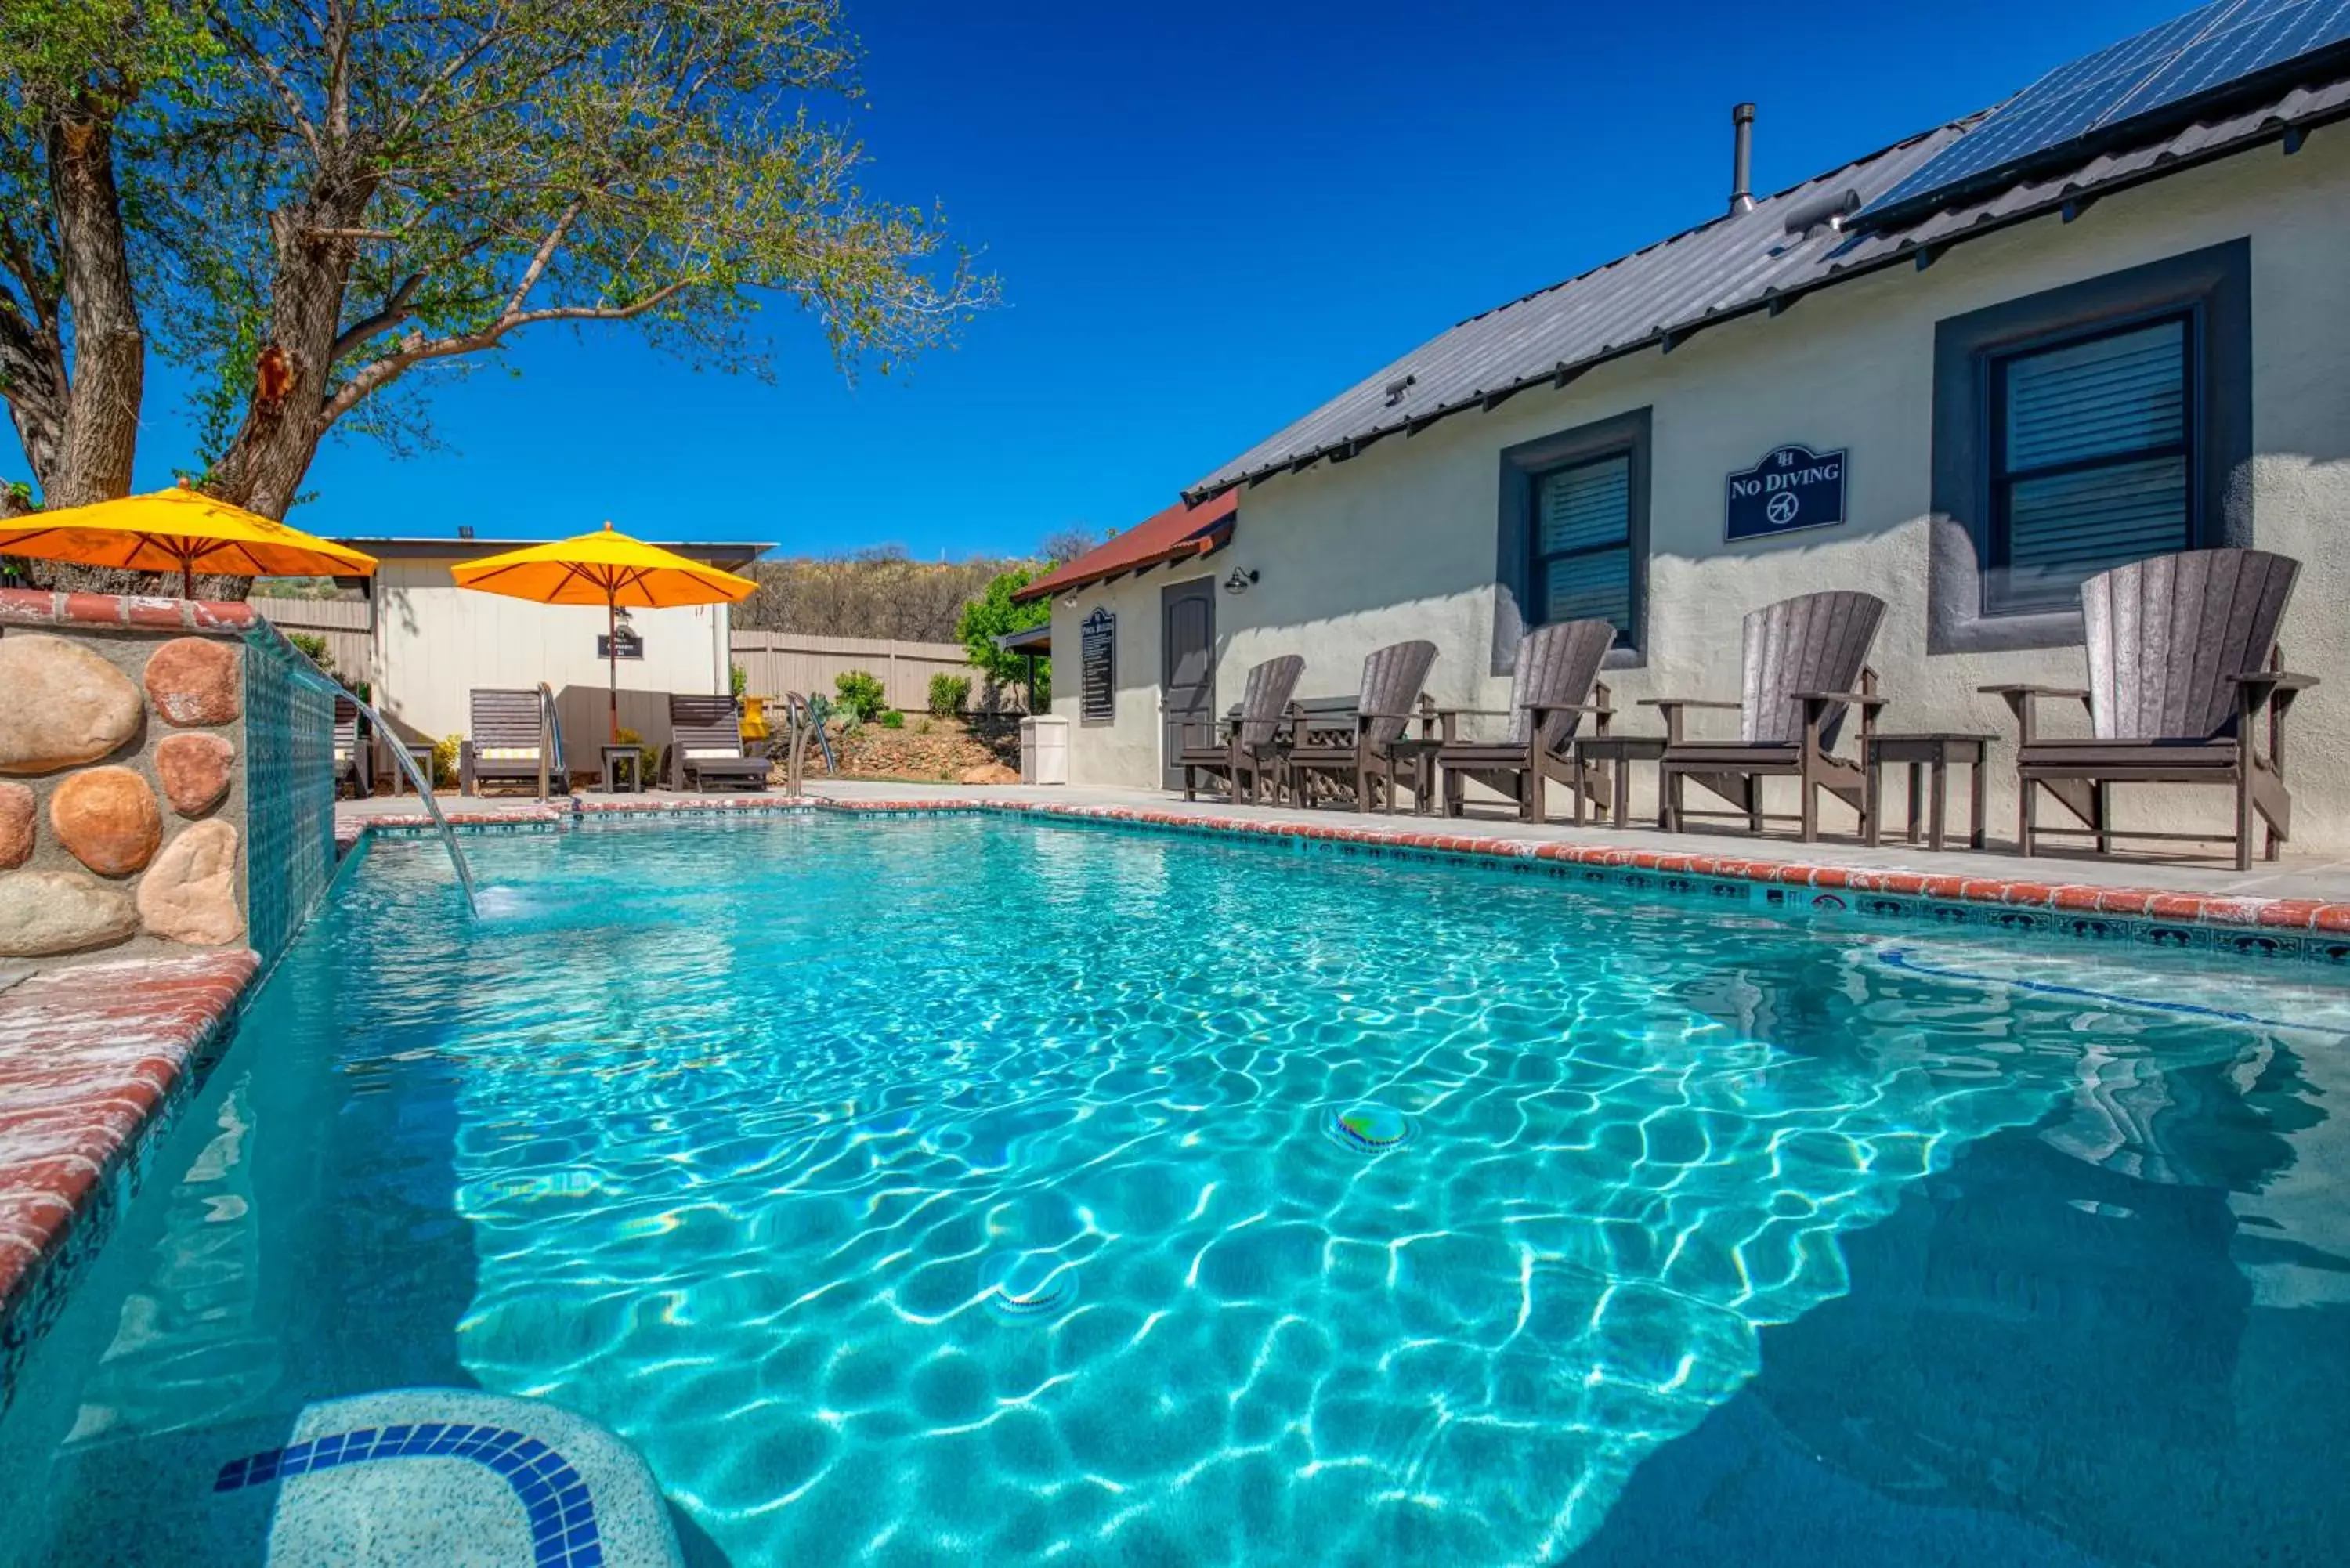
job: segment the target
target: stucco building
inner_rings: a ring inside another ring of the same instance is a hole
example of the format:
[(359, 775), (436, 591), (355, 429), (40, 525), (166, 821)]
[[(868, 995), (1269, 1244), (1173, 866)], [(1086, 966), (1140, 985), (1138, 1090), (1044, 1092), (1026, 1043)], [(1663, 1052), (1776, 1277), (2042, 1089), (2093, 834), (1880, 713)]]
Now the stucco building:
[[(2012, 722), (1987, 682), (2083, 683), (2078, 581), (2092, 570), (2169, 549), (2249, 544), (2304, 563), (2281, 643), (2288, 663), (2324, 680), (2294, 711), (2289, 735), (2295, 848), (2350, 848), (2350, 59), (2315, 52), (2185, 105), (1937, 191), (1933, 171), (1986, 118), (1950, 124), (1721, 215), (1654, 246), (1454, 327), (1217, 470), (1185, 493), (1191, 505), (1232, 508), (1181, 552), (1132, 551), (1129, 535), (1036, 586), (1052, 596), (1056, 709), (1073, 721), (1072, 782), (1137, 786), (1166, 783), (1169, 738), (1201, 704), (1223, 711), (1257, 659), (1302, 652), (1307, 696), (1349, 693), (1366, 652), (1409, 637), (1439, 644), (1430, 692), (1443, 705), (1503, 706), (1516, 636), (1542, 619), (1606, 614), (1622, 632), (1606, 674), (1625, 726), (1658, 728), (1642, 697), (1735, 698), (1742, 616), (1774, 599), (1823, 587), (1866, 589), (1890, 605), (1874, 655), (1894, 729), (1992, 732), (1992, 827), (2013, 826)], [(2125, 824), (2225, 832), (2222, 794), (2145, 788), (2122, 793)], [(1733, 499), (1733, 484), (1785, 466), (1812, 470), (1800, 506)], [(1115, 647), (1110, 691), (1087, 695), (1074, 669), (1087, 623)]]

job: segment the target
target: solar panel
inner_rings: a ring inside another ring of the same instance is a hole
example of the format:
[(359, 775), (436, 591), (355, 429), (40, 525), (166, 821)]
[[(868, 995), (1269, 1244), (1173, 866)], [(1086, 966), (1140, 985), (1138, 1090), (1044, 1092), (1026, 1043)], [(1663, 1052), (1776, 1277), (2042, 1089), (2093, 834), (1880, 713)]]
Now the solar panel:
[(2057, 69), (2017, 95), (1863, 213), (1863, 220), (1918, 202), (1928, 196), (1954, 197), (1966, 187), (2005, 181), (2042, 156), (2060, 153), (2075, 143), (2187, 105), (2316, 51), (2350, 41), (2350, 0), (2219, 0)]

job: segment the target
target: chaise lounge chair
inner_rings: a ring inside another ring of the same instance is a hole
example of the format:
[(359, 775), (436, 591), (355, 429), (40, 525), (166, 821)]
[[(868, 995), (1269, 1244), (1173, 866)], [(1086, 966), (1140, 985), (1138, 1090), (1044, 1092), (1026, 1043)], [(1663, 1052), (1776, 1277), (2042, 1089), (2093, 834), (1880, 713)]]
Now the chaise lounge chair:
[(1201, 774), (1226, 782), (1232, 804), (1240, 804), (1244, 782), (1254, 798), (1262, 800), (1269, 786), (1276, 792), (1286, 781), (1282, 766), (1301, 718), (1292, 698), (1305, 665), (1301, 656), (1285, 655), (1256, 664), (1248, 672), (1243, 701), (1235, 713), (1224, 722), (1227, 735), (1220, 744), (1184, 747), (1177, 759), (1183, 774), (1185, 800), (1195, 800)]
[[(2255, 815), (2266, 825), (2264, 857), (2273, 861), (2290, 833), (2291, 798), (2283, 781), (2282, 727), (2285, 712), (2314, 679), (2281, 670), (2275, 639), (2300, 568), (2293, 559), (2257, 550), (2227, 547), (2155, 556), (2089, 577), (2081, 587), (2090, 685), (2085, 690), (2002, 684), (1980, 689), (2006, 700), (2019, 728), (2020, 849), (2030, 857), (2045, 834), (2094, 837), (2099, 853), (2108, 853), (2114, 837), (2177, 840), (2218, 838), (2221, 835), (2118, 831), (2111, 826), (2112, 788), (2122, 782), (2230, 787), (2236, 795), (2232, 838), (2237, 870), (2250, 869)], [(2036, 703), (2042, 698), (2076, 699), (2087, 707), (2093, 736), (2075, 740), (2047, 740), (2038, 733)], [(2085, 826), (2046, 829), (2036, 823), (2037, 795), (2043, 789)], [(2255, 742), (2266, 727), (2266, 754)]]
[(338, 792), (347, 779), (351, 783), (356, 798), (365, 799), (372, 795), (372, 747), (363, 744), (359, 734), (359, 713), (356, 703), (347, 696), (336, 697), (333, 732), (334, 779)]
[[(546, 742), (540, 692), (535, 690), (475, 690), (471, 692), (471, 732), (461, 744), (459, 758), (461, 794), (477, 795), (480, 783), (525, 781), (537, 789), (545, 770), (551, 768), (552, 759), (542, 756)], [(558, 789), (567, 785), (567, 781), (550, 779), (550, 784)]]
[[(1831, 590), (1784, 600), (1751, 613), (1742, 621), (1742, 700), (1737, 703), (1669, 699), (1643, 700), (1663, 711), (1667, 732), (1661, 768), (1663, 828), (1678, 833), (1689, 816), (1743, 817), (1758, 834), (1774, 815), (1762, 810), (1762, 779), (1773, 776), (1795, 777), (1802, 792), (1798, 819), (1802, 842), (1817, 839), (1819, 793), (1831, 793), (1861, 815), (1865, 840), (1869, 818), (1863, 768), (1832, 754), (1848, 709), (1859, 708), (1864, 745), (1887, 700), (1877, 695), (1875, 675), (1865, 664), (1886, 609), (1884, 601), (1866, 593)], [(1741, 738), (1734, 742), (1693, 741), (1685, 734), (1684, 712), (1692, 709), (1735, 711), (1741, 714)], [(1740, 808), (1736, 812), (1690, 811), (1683, 805), (1684, 783), (1691, 780)]]
[(670, 753), (670, 782), (672, 788), (697, 791), (708, 784), (734, 784), (763, 792), (766, 788), (771, 765), (768, 757), (744, 755), (735, 701), (731, 696), (672, 695), (668, 699), (672, 738)]
[[(1366, 659), (1350, 736), (1332, 735), (1326, 742), (1314, 743), (1309, 731), (1288, 750), (1287, 765), (1298, 804), (1309, 804), (1315, 779), (1326, 779), (1334, 794), (1345, 791), (1356, 810), (1373, 810), (1375, 794), (1383, 793), (1388, 812), (1393, 812), (1409, 744), (1404, 738), (1405, 725), (1417, 717), (1430, 731), (1436, 714), (1423, 690), (1437, 654), (1436, 645), (1426, 641), (1409, 641), (1376, 649)], [(1418, 780), (1418, 757), (1414, 757), (1413, 779)]]
[(1443, 739), (1435, 758), (1441, 774), (1445, 815), (1455, 818), (1463, 815), (1465, 784), (1471, 780), (1516, 801), (1520, 817), (1534, 824), (1544, 821), (1546, 784), (1555, 779), (1575, 793), (1575, 821), (1582, 821), (1584, 798), (1605, 805), (1606, 778), (1590, 769), (1577, 770), (1573, 748), (1583, 716), (1595, 716), (1596, 732), (1605, 736), (1613, 715), (1607, 686), (1594, 684), (1617, 629), (1605, 619), (1582, 619), (1541, 627), (1522, 636), (1516, 654), (1506, 733), (1501, 742), (1473, 742), (1459, 737), (1456, 722), (1461, 717), (1503, 717), (1502, 713), (1480, 710), (1439, 710)]

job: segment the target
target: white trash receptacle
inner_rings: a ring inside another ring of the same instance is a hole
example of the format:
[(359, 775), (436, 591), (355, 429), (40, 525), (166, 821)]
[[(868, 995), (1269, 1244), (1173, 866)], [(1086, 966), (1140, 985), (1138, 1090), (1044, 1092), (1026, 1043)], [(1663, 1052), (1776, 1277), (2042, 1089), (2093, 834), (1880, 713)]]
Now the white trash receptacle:
[(1051, 714), (1024, 718), (1021, 728), (1022, 783), (1029, 784), (1066, 785), (1068, 779), (1070, 721)]

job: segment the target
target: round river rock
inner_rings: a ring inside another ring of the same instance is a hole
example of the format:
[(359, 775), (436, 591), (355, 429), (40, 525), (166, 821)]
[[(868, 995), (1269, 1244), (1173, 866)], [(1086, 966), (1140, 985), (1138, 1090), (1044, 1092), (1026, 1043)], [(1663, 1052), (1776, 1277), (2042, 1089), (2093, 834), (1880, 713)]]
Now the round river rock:
[(137, 685), (89, 648), (68, 639), (41, 634), (14, 634), (0, 639), (0, 774), (38, 774), (102, 758), (134, 739), (144, 710)]
[(152, 756), (163, 792), (175, 812), (182, 817), (200, 817), (218, 805), (228, 791), (235, 749), (226, 739), (208, 733), (176, 733), (162, 739), (156, 746)]
[(48, 806), (52, 829), (65, 847), (92, 870), (107, 876), (124, 876), (146, 865), (161, 841), (162, 821), (155, 795), (142, 776), (123, 766), (103, 766), (74, 774), (58, 784)]
[(149, 659), (143, 674), (147, 691), (166, 721), (178, 727), (217, 725), (235, 721), (241, 712), (237, 655), (234, 646), (201, 638), (180, 638), (164, 642)]
[(22, 866), (30, 857), (35, 842), (36, 810), (34, 794), (26, 785), (0, 782), (0, 870)]
[(182, 943), (213, 946), (236, 941), (244, 934), (244, 922), (236, 903), (235, 888), (239, 836), (234, 826), (215, 818), (194, 825), (177, 836), (163, 850), (138, 888), (137, 909), (149, 933)]
[(26, 870), (0, 874), (0, 956), (36, 956), (69, 953), (113, 945), (135, 934), (140, 925), (140, 915), (130, 897), (82, 873), (70, 871)]

